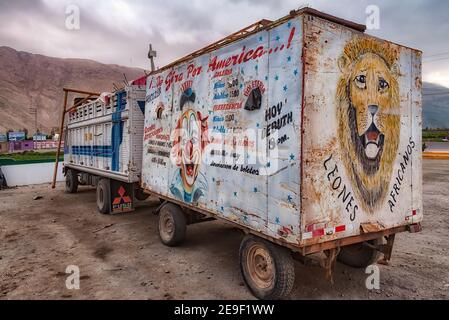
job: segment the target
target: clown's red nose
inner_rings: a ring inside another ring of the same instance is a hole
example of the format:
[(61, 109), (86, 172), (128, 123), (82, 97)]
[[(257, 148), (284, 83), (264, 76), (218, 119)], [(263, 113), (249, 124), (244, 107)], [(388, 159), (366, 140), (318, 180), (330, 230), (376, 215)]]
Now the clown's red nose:
[(189, 158), (192, 158), (193, 150), (193, 144), (191, 140), (189, 140), (186, 145), (185, 150), (186, 153)]

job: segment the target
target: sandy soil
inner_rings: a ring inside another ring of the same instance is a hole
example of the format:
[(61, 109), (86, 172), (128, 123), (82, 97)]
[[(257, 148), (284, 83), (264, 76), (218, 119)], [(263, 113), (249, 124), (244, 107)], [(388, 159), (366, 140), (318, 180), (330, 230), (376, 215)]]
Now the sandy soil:
[[(51, 190), (49, 185), (40, 185), (0, 191), (0, 299), (254, 299), (244, 285), (238, 267), (238, 250), (242, 235), (235, 229), (218, 221), (189, 226), (187, 240), (183, 246), (178, 248), (167, 248), (160, 243), (157, 232), (157, 217), (152, 214), (159, 202), (155, 199), (139, 205), (138, 209), (130, 214), (110, 216), (98, 214), (95, 205), (95, 191), (91, 188), (84, 188), (76, 195), (65, 195), (62, 184), (55, 190)], [(296, 263), (296, 284), (291, 299), (449, 299), (449, 161), (426, 160), (424, 164), (424, 207), (425, 211), (424, 232), (417, 234), (404, 233), (397, 236), (392, 260), (390, 266), (380, 266), (381, 290), (367, 290), (365, 286), (366, 275), (363, 271), (336, 264), (334, 285), (324, 279), (324, 270), (316, 266), (306, 266)], [(80, 267), (81, 290), (67, 290), (65, 284), (67, 275), (65, 271), (68, 265), (76, 265)], [(39, 195), (44, 197), (39, 200), (32, 199)]]

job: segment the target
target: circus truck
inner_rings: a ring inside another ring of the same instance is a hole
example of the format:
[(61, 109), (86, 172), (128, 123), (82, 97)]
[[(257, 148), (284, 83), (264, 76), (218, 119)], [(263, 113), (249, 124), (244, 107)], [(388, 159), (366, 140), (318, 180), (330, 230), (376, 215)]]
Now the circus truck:
[(288, 297), (295, 283), (294, 260), (318, 259), (330, 279), (336, 260), (354, 268), (365, 268), (377, 262), (386, 263), (391, 259), (396, 234), (403, 232), (420, 232), (423, 217), (421, 135), (422, 118), (421, 91), (421, 52), (413, 49), (367, 35), (364, 26), (305, 7), (275, 21), (262, 20), (223, 39), (149, 74), (146, 79), (145, 112), (143, 125), (140, 190), (161, 199), (161, 205), (155, 210), (159, 217), (158, 228), (161, 241), (168, 246), (182, 245), (188, 225), (217, 219), (230, 224), (243, 231), (245, 235), (240, 245), (239, 262), (244, 281), (251, 292), (259, 299), (276, 299)]

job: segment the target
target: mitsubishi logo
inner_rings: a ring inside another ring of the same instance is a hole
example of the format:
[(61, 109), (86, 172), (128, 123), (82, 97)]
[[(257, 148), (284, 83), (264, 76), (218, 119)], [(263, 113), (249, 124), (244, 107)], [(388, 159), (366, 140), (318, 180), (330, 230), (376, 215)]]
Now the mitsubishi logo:
[(113, 202), (113, 205), (119, 205), (122, 203), (128, 203), (132, 202), (131, 198), (129, 196), (125, 196), (126, 190), (122, 187), (124, 186), (120, 186), (119, 190), (118, 191), (119, 197), (116, 197)]

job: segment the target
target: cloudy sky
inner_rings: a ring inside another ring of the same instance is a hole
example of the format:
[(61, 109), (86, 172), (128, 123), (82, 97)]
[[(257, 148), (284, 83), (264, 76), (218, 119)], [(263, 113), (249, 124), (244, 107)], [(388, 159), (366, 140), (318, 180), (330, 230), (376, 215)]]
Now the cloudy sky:
[[(359, 1), (347, 0), (223, 0), (219, 1), (201, 0), (95, 0), (0, 0), (0, 46), (5, 45), (19, 50), (59, 57), (82, 58), (91, 59), (106, 63), (112, 63), (149, 69), (149, 62), (146, 57), (149, 43), (153, 43), (158, 52), (156, 65), (160, 67), (178, 58), (257, 21), (263, 18), (275, 20), (302, 6), (306, 5), (346, 19), (365, 24), (367, 17), (365, 10), (370, 5), (377, 5), (380, 9), (380, 29), (368, 33), (424, 51), (424, 80), (449, 86), (449, 0), (363, 0)], [(70, 17), (73, 11), (65, 12), (71, 3), (80, 9), (80, 30), (68, 30), (65, 21), (73, 22)]]

